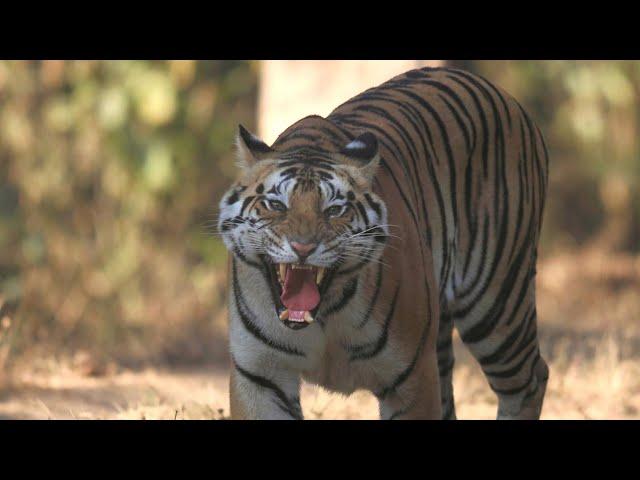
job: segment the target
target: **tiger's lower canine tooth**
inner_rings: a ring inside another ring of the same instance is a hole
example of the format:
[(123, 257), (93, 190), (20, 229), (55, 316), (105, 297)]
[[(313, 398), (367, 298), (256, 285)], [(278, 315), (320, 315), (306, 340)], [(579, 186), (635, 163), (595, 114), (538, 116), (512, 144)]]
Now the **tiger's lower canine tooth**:
[(286, 309), (280, 313), (279, 318), (283, 321), (288, 319), (289, 317), (289, 311), (290, 310)]
[(306, 311), (304, 315), (304, 319), (307, 323), (311, 323), (315, 320), (309, 311)]

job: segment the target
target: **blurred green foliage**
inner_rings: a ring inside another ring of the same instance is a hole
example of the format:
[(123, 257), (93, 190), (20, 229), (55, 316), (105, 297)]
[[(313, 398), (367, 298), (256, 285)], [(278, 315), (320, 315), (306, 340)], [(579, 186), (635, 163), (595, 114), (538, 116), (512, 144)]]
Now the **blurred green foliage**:
[(254, 127), (257, 90), (257, 64), (243, 61), (61, 61), (29, 62), (0, 62), (0, 305), (4, 303), (3, 314), (12, 317), (11, 347), (14, 353), (34, 345), (82, 346), (118, 357), (196, 360), (204, 356), (211, 336), (212, 312), (221, 311), (225, 255), (221, 244), (207, 226), (215, 212), (217, 200), (234, 175), (232, 145), (238, 122)]
[(471, 61), (454, 63), (477, 73), (494, 82), (515, 97), (529, 112), (542, 129), (550, 151), (550, 180), (542, 242), (543, 251), (592, 247), (614, 250), (640, 251), (640, 61)]

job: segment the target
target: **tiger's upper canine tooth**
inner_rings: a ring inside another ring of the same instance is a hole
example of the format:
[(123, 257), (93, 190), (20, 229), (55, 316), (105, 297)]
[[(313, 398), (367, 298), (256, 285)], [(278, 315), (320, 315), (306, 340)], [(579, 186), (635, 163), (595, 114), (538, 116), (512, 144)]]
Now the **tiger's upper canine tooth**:
[(304, 318), (304, 319), (307, 323), (311, 323), (315, 320), (309, 311), (305, 311)]
[(316, 283), (319, 284), (320, 284), (323, 278), (325, 273), (325, 269), (321, 267), (319, 267), (317, 271), (316, 279)]
[(286, 264), (280, 263), (279, 266), (280, 278), (283, 283), (286, 277), (286, 268), (287, 268)]

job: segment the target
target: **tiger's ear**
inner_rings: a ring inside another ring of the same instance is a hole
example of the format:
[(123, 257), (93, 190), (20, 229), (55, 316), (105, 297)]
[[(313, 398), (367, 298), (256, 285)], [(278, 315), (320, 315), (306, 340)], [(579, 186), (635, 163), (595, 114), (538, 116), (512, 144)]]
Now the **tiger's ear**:
[(251, 133), (241, 125), (238, 125), (238, 133), (236, 138), (237, 152), (237, 162), (239, 167), (243, 169), (248, 169), (254, 166), (256, 163), (275, 152), (259, 138)]
[(346, 164), (357, 167), (362, 175), (371, 183), (379, 166), (380, 158), (377, 138), (372, 133), (366, 132), (353, 140), (344, 147), (340, 152), (341, 160)]

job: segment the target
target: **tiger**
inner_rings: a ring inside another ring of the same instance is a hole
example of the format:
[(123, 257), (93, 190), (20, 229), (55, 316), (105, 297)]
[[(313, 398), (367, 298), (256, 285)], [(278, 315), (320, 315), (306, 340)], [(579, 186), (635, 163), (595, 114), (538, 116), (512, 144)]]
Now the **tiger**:
[(548, 181), (548, 151), (540, 129), (515, 99), (482, 77), (460, 69), (427, 67), (403, 73), (346, 101), (327, 116), (310, 115), (289, 126), (270, 146), (240, 124), (237, 136), (238, 179), (220, 200), (218, 228), (230, 255), (228, 264), (230, 380), (231, 419), (303, 419), (300, 397), (302, 380), (347, 396), (358, 390), (370, 391), (378, 401), (380, 419), (456, 419), (452, 379), (454, 363), (453, 327), (479, 364), (498, 401), (496, 419), (539, 419), (550, 372), (539, 348), (535, 291), (537, 252)]

